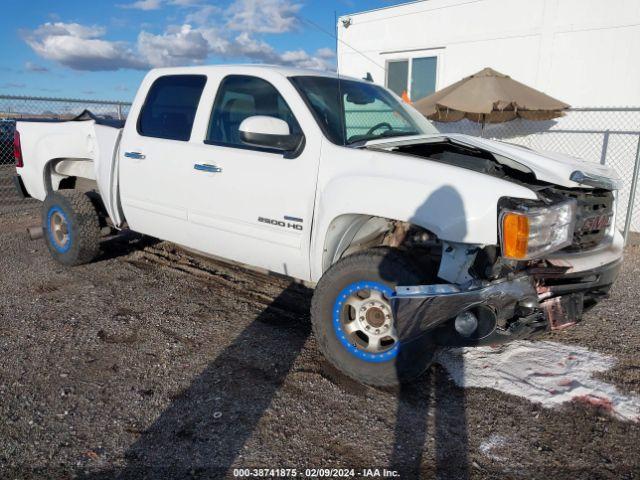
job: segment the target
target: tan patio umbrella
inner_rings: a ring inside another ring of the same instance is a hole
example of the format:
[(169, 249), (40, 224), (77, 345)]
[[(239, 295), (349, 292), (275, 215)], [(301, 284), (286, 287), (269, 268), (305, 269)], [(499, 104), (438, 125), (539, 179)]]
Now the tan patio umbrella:
[(481, 71), (413, 103), (413, 107), (432, 120), (442, 122), (455, 122), (464, 118), (484, 124), (506, 122), (519, 117), (531, 120), (548, 120), (562, 116), (563, 110), (567, 110), (570, 106), (490, 68), (486, 68)]

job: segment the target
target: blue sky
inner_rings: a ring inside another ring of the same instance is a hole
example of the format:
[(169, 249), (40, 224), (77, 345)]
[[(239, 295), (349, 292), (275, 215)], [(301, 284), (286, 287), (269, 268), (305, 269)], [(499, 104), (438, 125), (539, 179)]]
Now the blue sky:
[(0, 21), (0, 36), (4, 54), (0, 56), (0, 94), (127, 100), (132, 99), (138, 84), (148, 69), (153, 67), (209, 63), (258, 62), (286, 64), (312, 68), (331, 69), (335, 66), (335, 40), (309, 23), (313, 22), (327, 31), (334, 32), (334, 11), (338, 15), (403, 3), (399, 1), (377, 0), (122, 0), (118, 1), (86, 0), (33, 0), (23, 1), (13, 0), (6, 3)]

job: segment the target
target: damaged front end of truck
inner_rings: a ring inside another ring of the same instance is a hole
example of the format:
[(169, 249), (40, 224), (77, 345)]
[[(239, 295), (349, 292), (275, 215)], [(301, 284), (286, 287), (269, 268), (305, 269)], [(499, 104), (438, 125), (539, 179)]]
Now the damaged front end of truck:
[(415, 141), (411, 140), (372, 147), (474, 170), (480, 174), (494, 176), (526, 186), (535, 192), (537, 200), (502, 197), (497, 206), (498, 245), (487, 245), (442, 241), (437, 276), (441, 284), (399, 286), (391, 300), (398, 336), (401, 342), (407, 343), (427, 335), (439, 346), (474, 346), (498, 344), (572, 326), (581, 321), (584, 312), (606, 297), (619, 272), (622, 260), (623, 240), (616, 228), (616, 211), (617, 179), (585, 167), (584, 162), (565, 162), (555, 175), (567, 180), (551, 182), (553, 173), (544, 171), (545, 165), (535, 169), (532, 162), (544, 157), (540, 154), (506, 144), (461, 136)]
[(619, 260), (610, 264), (575, 274), (567, 274), (564, 269), (553, 267), (533, 267), (490, 282), (480, 282), (463, 287), (450, 284), (398, 287), (392, 303), (399, 338), (405, 343), (429, 333), (438, 346), (474, 346), (498, 344), (518, 339), (529, 338), (543, 332), (569, 327), (581, 321), (583, 313), (607, 295), (618, 274), (621, 264)]

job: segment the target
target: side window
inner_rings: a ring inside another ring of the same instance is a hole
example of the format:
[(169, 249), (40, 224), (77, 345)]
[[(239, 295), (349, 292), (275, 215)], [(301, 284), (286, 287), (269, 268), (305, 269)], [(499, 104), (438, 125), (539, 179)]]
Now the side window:
[(301, 133), (300, 127), (281, 94), (268, 82), (257, 77), (235, 75), (227, 77), (221, 82), (214, 105), (207, 136), (206, 143), (247, 147), (240, 139), (239, 130), (240, 125), (246, 118), (256, 115), (264, 115), (281, 119), (288, 123), (291, 133)]
[(185, 141), (189, 141), (197, 109), (207, 78), (202, 75), (171, 75), (160, 77), (154, 82), (149, 91), (138, 120), (138, 133), (144, 136)]

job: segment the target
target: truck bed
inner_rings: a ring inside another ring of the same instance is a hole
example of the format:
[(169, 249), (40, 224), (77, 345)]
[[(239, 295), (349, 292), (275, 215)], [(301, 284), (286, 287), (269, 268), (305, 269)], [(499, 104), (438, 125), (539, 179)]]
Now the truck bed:
[(117, 201), (116, 188), (116, 169), (118, 144), (123, 125), (123, 121), (99, 119), (86, 111), (82, 115), (70, 121), (41, 121), (29, 120), (17, 122), (16, 129), (20, 135), (24, 166), (16, 169), (30, 197), (43, 201), (50, 190), (56, 189), (65, 178), (76, 177), (95, 181), (107, 211), (113, 220), (117, 223), (122, 217)]

